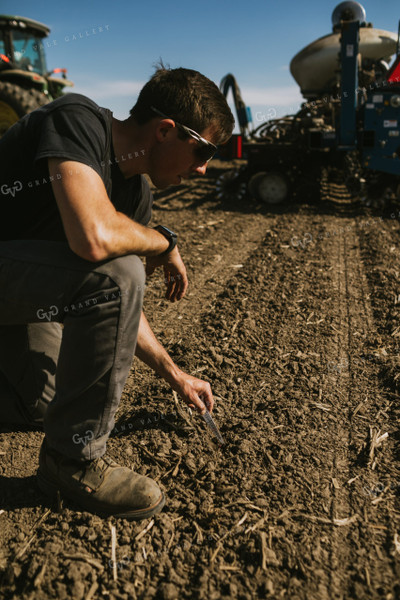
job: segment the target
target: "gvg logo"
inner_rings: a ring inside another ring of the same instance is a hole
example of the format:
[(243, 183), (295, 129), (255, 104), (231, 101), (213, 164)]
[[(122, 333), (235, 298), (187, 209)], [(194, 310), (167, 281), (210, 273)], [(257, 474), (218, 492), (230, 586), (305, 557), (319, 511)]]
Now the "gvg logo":
[[(128, 566), (130, 562), (130, 561), (129, 557), (123, 557), (121, 560), (115, 563), (117, 569), (120, 570)], [(114, 562), (111, 558), (109, 561), (109, 567), (112, 568), (114, 567)]]
[(14, 198), (16, 193), (22, 190), (22, 183), (19, 181), (14, 181), (13, 185), (9, 187), (7, 184), (3, 184), (0, 188), (1, 194), (6, 195), (11, 194), (12, 198), (13, 196)]
[(400, 486), (400, 482), (399, 481), (384, 485), (383, 481), (379, 483), (373, 487), (363, 486), (363, 489), (366, 495), (374, 496), (376, 497), (380, 496), (383, 492), (390, 491), (398, 493)]
[(343, 371), (347, 370), (349, 367), (349, 361), (346, 359), (342, 359), (341, 361), (336, 363), (331, 361), (327, 363), (327, 365), (328, 371), (333, 372), (340, 373)]
[(57, 307), (53, 305), (50, 307), (48, 312), (46, 312), (42, 309), (39, 309), (36, 314), (38, 318), (42, 320), (45, 319), (49, 321), (51, 321), (52, 316), (56, 316), (57, 315), (59, 311)]
[(82, 443), (83, 446), (86, 446), (89, 441), (90, 441), (94, 438), (94, 434), (93, 431), (87, 430), (84, 436), (80, 436), (79, 434), (74, 434), (72, 437), (73, 443), (78, 444)]
[(309, 244), (313, 242), (313, 238), (311, 234), (309, 233), (305, 233), (302, 239), (297, 236), (292, 236), (291, 240), (291, 244), (294, 248), (300, 247), (303, 249)]

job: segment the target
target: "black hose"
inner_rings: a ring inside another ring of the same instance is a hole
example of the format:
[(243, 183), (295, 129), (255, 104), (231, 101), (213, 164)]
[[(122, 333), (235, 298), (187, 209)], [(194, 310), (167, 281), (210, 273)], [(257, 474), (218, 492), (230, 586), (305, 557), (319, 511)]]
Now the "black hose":
[(249, 120), (246, 106), (242, 98), (239, 86), (238, 85), (234, 76), (229, 73), (221, 80), (220, 89), (226, 98), (230, 88), (232, 91), (233, 97), (238, 120), (240, 131), (242, 136), (246, 137), (249, 124)]

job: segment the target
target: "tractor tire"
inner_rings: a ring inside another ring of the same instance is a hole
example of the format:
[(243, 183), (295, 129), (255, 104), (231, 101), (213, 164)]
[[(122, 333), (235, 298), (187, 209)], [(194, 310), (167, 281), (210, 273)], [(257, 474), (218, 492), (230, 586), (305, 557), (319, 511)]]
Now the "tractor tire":
[(35, 89), (27, 89), (9, 82), (0, 81), (0, 138), (4, 135), (8, 129), (22, 117), (37, 108), (49, 102), (48, 97), (41, 92)]
[(242, 201), (246, 194), (246, 183), (240, 177), (240, 169), (234, 169), (226, 171), (218, 177), (216, 184), (217, 199), (225, 201), (235, 200)]
[(279, 204), (285, 202), (288, 198), (290, 190), (289, 180), (283, 173), (277, 172), (259, 172), (252, 176), (248, 184), (249, 191), (252, 197), (267, 204)]

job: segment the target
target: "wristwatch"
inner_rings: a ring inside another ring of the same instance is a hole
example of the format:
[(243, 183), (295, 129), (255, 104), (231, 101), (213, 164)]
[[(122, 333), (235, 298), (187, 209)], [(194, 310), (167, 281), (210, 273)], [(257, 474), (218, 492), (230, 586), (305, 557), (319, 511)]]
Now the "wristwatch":
[(164, 236), (169, 242), (169, 246), (165, 251), (158, 255), (159, 256), (163, 256), (168, 254), (174, 249), (177, 244), (177, 234), (166, 227), (161, 225), (159, 225), (153, 228), (156, 230)]

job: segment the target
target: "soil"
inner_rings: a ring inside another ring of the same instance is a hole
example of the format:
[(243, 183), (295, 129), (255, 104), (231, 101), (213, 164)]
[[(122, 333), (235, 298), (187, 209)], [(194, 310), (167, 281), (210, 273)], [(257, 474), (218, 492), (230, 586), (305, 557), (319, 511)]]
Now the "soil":
[[(145, 311), (154, 331), (181, 368), (210, 382), (216, 399), (214, 416), (226, 443), (220, 447), (200, 415), (190, 414), (183, 402), (177, 406), (167, 384), (135, 359), (107, 449), (115, 460), (157, 480), (166, 494), (167, 504), (159, 515), (141, 522), (101, 518), (82, 511), (70, 501), (51, 505), (35, 486), (35, 474), (43, 432), (0, 426), (0, 566), (1, 598), (38, 600), (59, 599), (243, 599), (264, 598), (298, 600), (400, 599), (400, 451), (399, 408), (400, 207), (367, 208), (358, 198), (351, 199), (342, 183), (323, 179), (321, 200), (315, 204), (295, 202), (271, 209), (252, 200), (217, 200), (214, 181), (228, 166), (213, 160), (206, 179), (195, 178), (179, 188), (157, 193), (153, 220), (179, 231), (181, 252), (188, 269), (190, 287), (187, 297), (174, 305), (163, 299), (163, 278), (160, 272), (149, 280), (145, 296)], [(111, 525), (116, 527), (117, 551), (116, 565), (111, 559)]]

